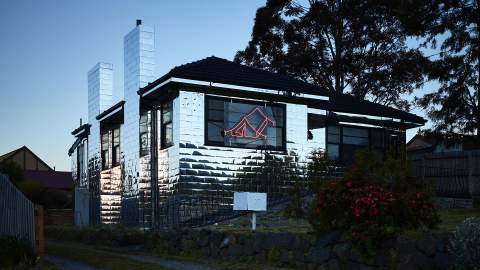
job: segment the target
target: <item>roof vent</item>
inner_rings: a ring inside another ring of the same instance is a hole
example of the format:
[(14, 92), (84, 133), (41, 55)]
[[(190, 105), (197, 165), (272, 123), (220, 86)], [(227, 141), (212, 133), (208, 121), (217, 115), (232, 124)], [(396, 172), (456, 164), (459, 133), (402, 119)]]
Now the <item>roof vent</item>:
[(136, 26), (138, 26), (142, 24), (142, 20), (137, 19), (136, 22)]

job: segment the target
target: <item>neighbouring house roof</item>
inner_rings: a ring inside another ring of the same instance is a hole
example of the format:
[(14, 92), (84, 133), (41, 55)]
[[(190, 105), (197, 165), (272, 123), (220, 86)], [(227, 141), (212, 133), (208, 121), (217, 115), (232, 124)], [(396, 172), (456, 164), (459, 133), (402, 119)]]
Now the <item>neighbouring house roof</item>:
[(26, 180), (39, 182), (42, 183), (45, 188), (54, 189), (71, 190), (73, 187), (73, 181), (71, 172), (59, 171), (45, 171), (29, 170), (24, 171), (24, 176)]
[[(41, 164), (45, 169), (49, 170), (53, 170), (50, 166), (41, 159), (32, 151), (27, 147), (23, 146), (19, 148), (0, 156), (0, 162), (11, 161), (15, 162), (18, 165), (23, 169), (25, 169), (26, 163), (26, 156), (27, 154), (35, 159), (35, 163), (38, 170), (38, 164)], [(23, 164), (19, 164), (17, 158), (13, 158), (18, 154), (22, 154), (23, 151), (24, 153), (22, 157), (21, 157), (23, 160)], [(29, 165), (31, 165), (31, 162), (28, 162)]]
[(166, 74), (138, 91), (138, 94), (141, 95), (173, 78), (188, 80), (203, 81), (212, 83), (233, 85), (282, 91), (298, 94), (305, 94), (329, 97), (329, 100), (315, 100), (312, 107), (338, 112), (369, 115), (383, 117), (399, 119), (416, 123), (423, 125), (427, 121), (416, 115), (400, 110), (392, 108), (343, 94), (332, 94), (317, 86), (283, 75), (243, 65), (224, 59), (212, 56), (201, 60), (175, 67)]
[(433, 151), (436, 146), (443, 143), (447, 146), (455, 144), (459, 144), (462, 146), (462, 150), (465, 151), (477, 149), (480, 149), (480, 141), (477, 137), (473, 135), (455, 134), (431, 134), (425, 135), (417, 134), (408, 142), (406, 148), (407, 152), (422, 151)]

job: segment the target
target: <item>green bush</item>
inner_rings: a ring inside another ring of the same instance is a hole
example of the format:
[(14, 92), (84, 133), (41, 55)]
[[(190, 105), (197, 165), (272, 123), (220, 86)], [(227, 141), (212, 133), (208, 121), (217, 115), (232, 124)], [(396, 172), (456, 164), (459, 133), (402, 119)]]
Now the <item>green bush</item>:
[(36, 258), (34, 252), (30, 245), (30, 243), (27, 239), (22, 237), (8, 236), (0, 236), (0, 269), (14, 269), (18, 267), (25, 266), (34, 265)]
[(332, 230), (341, 230), (352, 243), (363, 255), (368, 256), (374, 255), (375, 251), (383, 240), (392, 237), (397, 233), (407, 229), (415, 229), (423, 227), (433, 228), (439, 222), (439, 218), (428, 193), (424, 192), (421, 186), (416, 185), (415, 180), (409, 176), (409, 171), (405, 161), (390, 159), (384, 160), (371, 152), (361, 152), (356, 157), (355, 163), (342, 180), (332, 181), (327, 182), (323, 181), (314, 187), (315, 198), (309, 212), (308, 219), (314, 230), (320, 234)]
[(480, 218), (468, 218), (461, 224), (457, 227), (451, 240), (451, 247), (450, 249), (455, 259), (455, 269), (463, 270), (464, 269), (471, 269), (476, 270), (480, 269)]

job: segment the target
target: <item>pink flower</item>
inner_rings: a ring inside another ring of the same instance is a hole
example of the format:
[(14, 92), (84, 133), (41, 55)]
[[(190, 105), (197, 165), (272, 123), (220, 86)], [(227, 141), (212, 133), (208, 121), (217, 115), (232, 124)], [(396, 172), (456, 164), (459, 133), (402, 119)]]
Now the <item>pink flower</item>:
[(369, 211), (369, 215), (372, 216), (376, 216), (380, 213), (379, 212), (377, 208), (370, 208)]

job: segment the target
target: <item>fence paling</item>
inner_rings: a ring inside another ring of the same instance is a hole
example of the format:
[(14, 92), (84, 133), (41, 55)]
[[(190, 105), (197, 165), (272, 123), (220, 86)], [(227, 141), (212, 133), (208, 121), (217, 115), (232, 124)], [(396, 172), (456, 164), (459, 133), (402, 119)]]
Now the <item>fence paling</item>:
[(417, 178), (420, 183), (426, 186), (428, 190), (429, 190), (437, 196), (443, 197), (470, 198), (469, 181), (469, 173), (467, 169), (438, 167), (430, 166), (425, 166), (423, 161), (422, 164), (414, 166), (412, 168), (413, 175)]
[(35, 247), (35, 229), (34, 210), (34, 206), (15, 186), (6, 175), (0, 174), (0, 235), (4, 235), (22, 237), (26, 237), (33, 250)]

